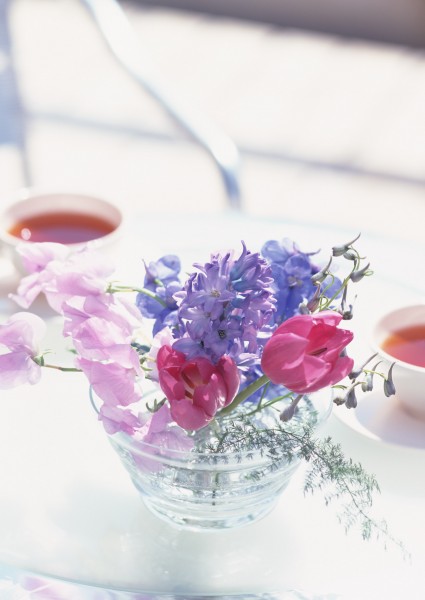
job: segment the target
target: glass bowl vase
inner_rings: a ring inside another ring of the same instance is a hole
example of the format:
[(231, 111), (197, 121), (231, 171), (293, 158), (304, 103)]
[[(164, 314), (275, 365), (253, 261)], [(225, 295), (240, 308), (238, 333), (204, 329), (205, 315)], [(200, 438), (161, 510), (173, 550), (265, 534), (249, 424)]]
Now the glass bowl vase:
[[(145, 505), (152, 513), (171, 524), (193, 530), (219, 530), (237, 527), (259, 520), (272, 510), (302, 461), (298, 452), (300, 444), (292, 444), (292, 457), (286, 452), (276, 452), (273, 447), (273, 441), (266, 432), (245, 443), (237, 442), (239, 426), (234, 414), (224, 419), (215, 419), (213, 423), (193, 434), (194, 446), (191, 450), (174, 449), (141, 441), (121, 432), (107, 436), (129, 474)], [(316, 432), (328, 417), (332, 409), (331, 393), (326, 391), (305, 396), (294, 416), (285, 426), (285, 430), (299, 440), (307, 425)], [(279, 419), (279, 410), (267, 410), (259, 412), (251, 422), (257, 432), (270, 431)], [(233, 431), (232, 443), (221, 444), (216, 442), (224, 431), (227, 437), (229, 428)]]

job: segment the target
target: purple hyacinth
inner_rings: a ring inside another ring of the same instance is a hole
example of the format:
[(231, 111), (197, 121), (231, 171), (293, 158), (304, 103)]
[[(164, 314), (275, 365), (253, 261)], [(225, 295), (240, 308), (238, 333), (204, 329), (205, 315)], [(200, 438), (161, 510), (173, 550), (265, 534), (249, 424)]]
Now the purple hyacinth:
[(272, 283), (271, 270), (266, 261), (257, 253), (250, 253), (243, 242), (242, 254), (235, 261), (230, 253), (212, 255), (210, 262), (203, 265), (194, 265), (198, 269), (189, 278), (183, 291), (175, 295), (179, 306), (178, 315), (184, 335), (174, 344), (174, 348), (183, 352), (190, 357), (202, 355), (215, 362), (225, 354), (231, 356), (239, 366), (258, 360), (261, 346), (260, 332), (266, 331), (274, 310), (274, 300), (271, 287)]
[(146, 271), (144, 282), (144, 288), (150, 291), (160, 298), (162, 303), (140, 292), (136, 298), (136, 304), (142, 315), (148, 318), (155, 319), (153, 330), (154, 335), (164, 327), (167, 326), (174, 327), (177, 322), (177, 304), (174, 298), (174, 294), (182, 289), (182, 284), (179, 278), (181, 267), (180, 261), (178, 257), (174, 255), (167, 255), (154, 262), (145, 265)]

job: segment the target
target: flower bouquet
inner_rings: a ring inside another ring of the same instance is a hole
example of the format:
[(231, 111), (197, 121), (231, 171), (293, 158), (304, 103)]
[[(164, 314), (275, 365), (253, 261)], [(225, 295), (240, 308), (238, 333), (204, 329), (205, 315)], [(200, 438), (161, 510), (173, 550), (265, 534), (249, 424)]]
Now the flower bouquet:
[(56, 243), (24, 244), (18, 249), (28, 272), (11, 298), (27, 310), (41, 292), (51, 307), (63, 317), (63, 338), (68, 341), (72, 365), (58, 364), (38, 346), (46, 325), (39, 316), (21, 310), (0, 326), (0, 387), (7, 388), (24, 383), (37, 384), (44, 368), (83, 373), (89, 381), (92, 406), (148, 508), (167, 521), (195, 529), (222, 529), (254, 521), (270, 511), (297, 466), (304, 460), (310, 465), (305, 478), (305, 491), (322, 490), (326, 501), (342, 498), (342, 517), (347, 527), (359, 522), (364, 539), (373, 532), (386, 532), (386, 526), (367, 516), (378, 483), (361, 466), (344, 457), (339, 446), (316, 435), (334, 405), (356, 408), (356, 390), (371, 391), (375, 374), (382, 378), (387, 396), (395, 392), (391, 375), (367, 367), (371, 358), (356, 370), (346, 348), (353, 339), (352, 331), (341, 327), (342, 321), (352, 320), (353, 308), (348, 299), (348, 289), (372, 273), (354, 245), (357, 239), (333, 248), (327, 264), (320, 265), (316, 253), (304, 253), (291, 240), (265, 242), (260, 252), (250, 252), (242, 241), (242, 250), (213, 254), (206, 264), (195, 264), (191, 273), (182, 275), (179, 257), (170, 254), (145, 265), (143, 286), (124, 285), (113, 280), (111, 263), (88, 247), (76, 252)]

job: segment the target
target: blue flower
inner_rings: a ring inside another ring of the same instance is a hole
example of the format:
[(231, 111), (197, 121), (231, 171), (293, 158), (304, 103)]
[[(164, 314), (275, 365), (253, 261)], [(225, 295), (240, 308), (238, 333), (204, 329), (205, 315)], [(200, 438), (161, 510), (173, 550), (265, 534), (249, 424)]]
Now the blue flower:
[(310, 258), (311, 254), (301, 252), (294, 243), (285, 238), (282, 242), (271, 240), (265, 243), (261, 251), (263, 256), (269, 261), (273, 278), (273, 290), (276, 301), (276, 311), (274, 317), (274, 323), (278, 325), (299, 312), (299, 305), (305, 300), (309, 300), (317, 289), (312, 282), (310, 277), (319, 270), (312, 262)]
[(179, 278), (181, 266), (179, 258), (174, 255), (167, 255), (154, 262), (145, 265), (146, 272), (144, 282), (144, 288), (157, 296), (163, 302), (161, 302), (143, 293), (138, 293), (136, 299), (136, 304), (142, 315), (148, 318), (155, 319), (153, 330), (154, 335), (164, 327), (167, 326), (174, 327), (177, 323), (177, 304), (174, 295), (183, 288)]

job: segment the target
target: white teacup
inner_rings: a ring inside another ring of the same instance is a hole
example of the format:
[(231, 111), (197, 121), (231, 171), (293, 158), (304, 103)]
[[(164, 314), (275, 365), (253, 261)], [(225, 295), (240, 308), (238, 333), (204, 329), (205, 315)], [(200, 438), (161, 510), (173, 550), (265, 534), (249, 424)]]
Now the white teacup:
[[(384, 315), (376, 324), (373, 334), (373, 347), (388, 368), (392, 362), (396, 362), (393, 372), (393, 379), (396, 391), (396, 396), (403, 408), (413, 416), (425, 420), (425, 367), (412, 364), (406, 359), (399, 359), (401, 346), (392, 348), (388, 347), (388, 339), (397, 333), (398, 338), (404, 330), (414, 328), (425, 328), (425, 304), (402, 307)], [(390, 353), (394, 351), (394, 356)], [(425, 351), (423, 357), (425, 361)]]
[(0, 209), (0, 243), (2, 259), (3, 284), (7, 278), (11, 279), (22, 276), (25, 272), (19, 255), (16, 251), (17, 246), (22, 243), (45, 242), (57, 242), (76, 248), (86, 244), (97, 249), (109, 251), (117, 242), (121, 235), (123, 222), (123, 215), (121, 210), (111, 202), (94, 196), (77, 193), (56, 191), (40, 191), (29, 189), (20, 190), (15, 198)]

